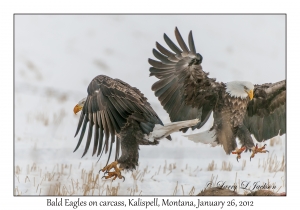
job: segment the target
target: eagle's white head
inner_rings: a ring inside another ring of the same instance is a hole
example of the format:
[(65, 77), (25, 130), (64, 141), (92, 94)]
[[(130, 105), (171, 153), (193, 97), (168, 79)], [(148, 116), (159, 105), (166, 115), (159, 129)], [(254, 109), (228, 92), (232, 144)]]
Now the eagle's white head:
[(250, 82), (246, 81), (234, 81), (226, 83), (226, 92), (230, 95), (234, 97), (239, 97), (243, 99), (249, 96), (250, 100), (252, 100), (253, 96), (254, 85)]
[(82, 110), (83, 107), (85, 103), (86, 99), (87, 98), (83, 98), (83, 99), (79, 101), (77, 105), (75, 106), (73, 110), (74, 114), (75, 114)]

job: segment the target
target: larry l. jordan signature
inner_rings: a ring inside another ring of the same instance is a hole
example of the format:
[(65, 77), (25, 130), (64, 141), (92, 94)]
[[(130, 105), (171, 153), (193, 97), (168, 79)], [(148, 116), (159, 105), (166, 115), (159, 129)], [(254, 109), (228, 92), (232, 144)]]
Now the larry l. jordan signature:
[[(240, 189), (253, 190), (272, 190), (276, 189), (276, 187), (275, 183), (270, 185), (270, 184), (259, 182), (261, 181), (257, 181), (252, 183), (249, 181), (242, 181), (240, 184)], [(215, 187), (217, 187), (231, 190), (236, 191), (237, 189), (237, 184), (235, 183), (232, 185), (227, 184), (226, 181), (218, 181)], [(213, 183), (212, 182), (208, 182), (205, 189), (212, 187), (213, 187)]]

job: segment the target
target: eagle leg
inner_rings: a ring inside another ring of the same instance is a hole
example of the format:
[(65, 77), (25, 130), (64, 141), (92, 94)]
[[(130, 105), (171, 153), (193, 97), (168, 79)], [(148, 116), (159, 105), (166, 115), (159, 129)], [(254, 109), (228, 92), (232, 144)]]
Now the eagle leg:
[[(123, 169), (118, 167), (118, 165), (117, 167), (118, 161), (115, 161), (110, 164), (106, 166), (100, 171), (104, 172), (104, 176), (102, 178), (108, 179), (113, 177), (112, 181), (113, 180), (114, 180), (118, 177), (120, 179), (124, 178), (123, 179), (124, 182), (126, 177), (122, 176), (121, 172)], [(109, 171), (112, 169), (116, 170), (112, 172)], [(108, 174), (106, 177), (105, 174)]]
[(260, 153), (265, 153), (270, 151), (266, 150), (265, 151), (266, 144), (264, 144), (264, 146), (259, 148), (258, 145), (257, 143), (256, 146), (252, 148), (252, 155), (250, 157), (250, 162), (253, 157), (254, 159), (255, 154)]
[(237, 154), (237, 158), (236, 156), (237, 162), (240, 162), (237, 160), (241, 158), (241, 153), (247, 148), (244, 146), (243, 145), (240, 149), (236, 148), (236, 150), (232, 151), (232, 154)]

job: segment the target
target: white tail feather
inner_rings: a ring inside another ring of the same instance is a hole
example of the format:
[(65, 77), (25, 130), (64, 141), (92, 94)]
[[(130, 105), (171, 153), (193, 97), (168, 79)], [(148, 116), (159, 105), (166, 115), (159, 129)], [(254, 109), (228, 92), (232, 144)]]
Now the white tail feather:
[(164, 138), (172, 133), (179, 131), (182, 128), (190, 127), (195, 125), (200, 122), (199, 119), (194, 119), (192, 120), (182, 121), (169, 123), (164, 125), (164, 126), (157, 124), (155, 126), (153, 130), (149, 135), (145, 135), (144, 138), (148, 140), (153, 142), (155, 138), (157, 140)]
[(198, 142), (205, 144), (211, 144), (212, 147), (217, 146), (217, 143), (215, 141), (216, 137), (215, 136), (215, 130), (210, 131), (208, 130), (200, 133), (199, 133), (187, 135), (183, 135), (186, 137), (190, 140), (196, 143), (200, 143)]

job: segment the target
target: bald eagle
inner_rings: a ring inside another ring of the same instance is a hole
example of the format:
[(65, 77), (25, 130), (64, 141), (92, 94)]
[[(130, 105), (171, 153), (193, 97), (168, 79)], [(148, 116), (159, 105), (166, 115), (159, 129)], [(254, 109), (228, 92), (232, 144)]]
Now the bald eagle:
[[(75, 135), (75, 138), (82, 126), (80, 137), (74, 152), (78, 149), (83, 139), (87, 125), (89, 122), (87, 139), (85, 148), (82, 157), (86, 154), (91, 142), (93, 130), (94, 128), (94, 139), (92, 155), (101, 156), (104, 150), (106, 154), (109, 149), (108, 159), (106, 165), (101, 171), (108, 173), (106, 179), (113, 177), (113, 181), (117, 178), (124, 178), (121, 174), (121, 169), (134, 170), (138, 164), (139, 152), (139, 145), (157, 145), (159, 140), (165, 138), (171, 139), (170, 134), (182, 128), (189, 127), (197, 124), (200, 120), (194, 119), (182, 122), (171, 123), (164, 125), (150, 105), (146, 98), (137, 88), (133, 87), (119, 79), (113, 79), (107, 76), (99, 75), (92, 80), (87, 88), (88, 96), (80, 101), (74, 108), (74, 114), (82, 110)], [(108, 165), (114, 142), (115, 144), (115, 161)], [(110, 171), (113, 167), (115, 171)], [(119, 156), (121, 149), (121, 156)]]
[[(204, 72), (201, 65), (203, 58), (196, 50), (191, 30), (188, 37), (188, 41), (189, 49), (185, 43), (176, 26), (175, 31), (175, 36), (180, 47), (176, 46), (165, 33), (163, 38), (172, 51), (170, 51), (157, 42), (156, 43), (157, 50), (153, 48), (153, 54), (159, 61), (151, 59), (147, 60), (151, 66), (150, 71), (150, 76), (155, 76), (160, 80), (153, 84), (152, 89), (163, 107), (167, 112), (172, 122), (199, 118), (200, 122), (196, 125), (191, 127), (192, 130), (201, 128), (207, 121), (212, 113), (214, 119), (213, 126), (207, 131), (195, 134), (187, 135), (187, 138), (195, 142), (200, 142), (213, 145), (222, 145), (226, 154), (238, 154), (237, 161), (240, 157), (240, 153), (245, 150), (252, 149), (252, 158), (258, 152), (267, 152), (264, 147), (260, 148), (254, 145), (251, 135), (252, 134), (259, 143), (280, 134), (285, 134), (286, 130), (286, 81), (284, 80), (273, 84), (269, 83), (258, 85), (254, 85), (250, 82), (246, 81), (235, 81), (226, 83), (220, 82), (216, 82), (216, 79), (208, 77), (208, 73)], [(242, 147), (237, 149), (236, 137), (240, 140)], [(190, 128), (183, 128), (182, 131), (185, 132)]]

